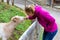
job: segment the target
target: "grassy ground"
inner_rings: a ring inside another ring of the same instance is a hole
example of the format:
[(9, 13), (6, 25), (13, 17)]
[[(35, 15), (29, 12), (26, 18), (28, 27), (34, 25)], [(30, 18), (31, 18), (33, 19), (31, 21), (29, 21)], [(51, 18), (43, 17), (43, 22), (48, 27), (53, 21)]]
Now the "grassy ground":
[[(8, 5), (4, 3), (0, 3), (0, 22), (9, 22), (12, 17), (16, 15), (23, 16), (25, 16), (23, 11), (20, 9), (14, 6)], [(9, 40), (18, 40), (18, 39), (22, 34), (29, 26), (31, 23), (31, 21), (29, 20), (27, 20), (17, 26), (12, 36)]]

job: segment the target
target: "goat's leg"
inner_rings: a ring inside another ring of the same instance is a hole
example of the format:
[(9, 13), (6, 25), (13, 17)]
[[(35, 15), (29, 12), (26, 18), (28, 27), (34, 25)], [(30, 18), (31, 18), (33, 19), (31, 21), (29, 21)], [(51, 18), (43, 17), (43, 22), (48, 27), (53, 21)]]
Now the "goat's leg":
[(2, 40), (7, 40), (7, 38), (6, 37), (2, 37)]

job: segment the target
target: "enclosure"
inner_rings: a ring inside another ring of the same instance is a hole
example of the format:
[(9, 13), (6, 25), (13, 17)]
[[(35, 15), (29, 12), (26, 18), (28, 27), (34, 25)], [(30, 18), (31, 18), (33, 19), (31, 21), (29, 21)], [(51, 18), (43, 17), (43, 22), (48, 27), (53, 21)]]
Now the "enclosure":
[[(15, 29), (15, 31), (14, 31), (12, 36), (10, 36), (12, 37), (8, 39), (11, 40), (42, 40), (42, 36), (43, 30), (41, 27), (41, 25), (39, 25), (38, 21), (37, 23), (37, 20), (32, 23), (32, 21), (30, 20), (25, 20), (24, 22), (18, 25)], [(25, 16), (24, 11), (20, 8), (17, 6), (15, 6), (17, 1), (15, 0), (0, 0), (0, 22), (4, 22), (2, 23), (7, 22), (9, 22), (12, 17), (16, 15), (23, 16)], [(27, 0), (22, 1), (25, 2), (23, 4), (25, 8), (26, 5), (30, 5), (28, 4), (29, 0), (28, 2), (26, 2)], [(34, 4), (34, 3), (30, 1), (30, 3), (33, 4)]]
[[(26, 7), (26, 5), (29, 5), (29, 4), (36, 4), (36, 3), (39, 3), (39, 5), (41, 5), (40, 3), (44, 3), (45, 4), (46, 2), (45, 0), (43, 0), (42, 1), (40, 0), (40, 2), (39, 1), (36, 1), (34, 0), (34, 2), (32, 2), (31, 0), (19, 0), (18, 2), (17, 0), (0, 0), (0, 22), (3, 22), (4, 23), (4, 22), (9, 22), (12, 17), (16, 15), (19, 15), (19, 16), (25, 16), (25, 14), (24, 14), (24, 10), (23, 10)], [(33, 24), (31, 20), (26, 20), (24, 22), (20, 24), (15, 28), (15, 31), (13, 32), (13, 34), (11, 38), (9, 38), (9, 40), (42, 40), (42, 36), (44, 36), (42, 35), (43, 34), (43, 28), (41, 28), (41, 25), (39, 25), (39, 23), (37, 21), (34, 21)], [(49, 6), (49, 7), (45, 5), (45, 7), (44, 8), (46, 8), (47, 10), (50, 11), (52, 15), (54, 15), (55, 18), (56, 18), (57, 22), (58, 23), (58, 26), (60, 26), (60, 22), (59, 21), (60, 21), (60, 18), (59, 17), (60, 17), (60, 9), (59, 10), (56, 10), (56, 9), (52, 8), (52, 6), (54, 6), (56, 3), (58, 3), (58, 1), (55, 1), (55, 3), (53, 3), (54, 1), (52, 0), (52, 4), (51, 7)], [(58, 33), (54, 39), (54, 40), (59, 40), (60, 39), (60, 31)], [(60, 27), (59, 27), (59, 30), (60, 30)], [(43, 4), (42, 6), (44, 6)], [(53, 5), (53, 4), (55, 4)], [(23, 8), (21, 9), (21, 8)], [(55, 11), (56, 10), (56, 11)], [(38, 25), (38, 26), (37, 25)]]

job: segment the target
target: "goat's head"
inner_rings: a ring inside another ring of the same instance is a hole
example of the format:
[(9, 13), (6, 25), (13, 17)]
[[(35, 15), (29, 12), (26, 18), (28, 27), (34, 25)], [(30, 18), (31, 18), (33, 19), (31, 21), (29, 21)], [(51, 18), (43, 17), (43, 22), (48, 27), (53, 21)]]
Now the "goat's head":
[(14, 18), (13, 16), (11, 20), (16, 23), (20, 23), (24, 21), (25, 18), (22, 16), (14, 16)]

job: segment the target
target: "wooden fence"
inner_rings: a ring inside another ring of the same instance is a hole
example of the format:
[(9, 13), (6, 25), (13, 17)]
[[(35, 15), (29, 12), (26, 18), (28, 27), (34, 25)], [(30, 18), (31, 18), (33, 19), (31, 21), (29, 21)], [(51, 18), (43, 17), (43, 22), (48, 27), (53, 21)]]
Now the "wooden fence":
[(42, 40), (42, 36), (41, 36), (43, 32), (43, 30), (40, 26), (40, 24), (36, 21), (23, 33), (23, 35), (18, 39), (21, 40)]
[[(7, 0), (6, 1), (7, 3), (8, 5), (10, 1), (10, 0)], [(13, 2), (11, 2), (13, 6), (14, 4), (14, 0), (11, 0)], [(5, 0), (0, 0), (0, 2), (4, 2)]]
[[(9, 4), (10, 4), (9, 2), (11, 1), (12, 6), (13, 4), (14, 6), (14, 1), (16, 0), (4, 0), (0, 0), (0, 2), (2, 2), (6, 1), (8, 5)], [(25, 2), (25, 7), (26, 5), (26, 1), (28, 0), (24, 0)]]

